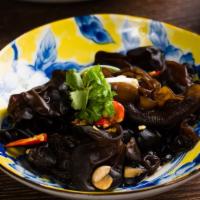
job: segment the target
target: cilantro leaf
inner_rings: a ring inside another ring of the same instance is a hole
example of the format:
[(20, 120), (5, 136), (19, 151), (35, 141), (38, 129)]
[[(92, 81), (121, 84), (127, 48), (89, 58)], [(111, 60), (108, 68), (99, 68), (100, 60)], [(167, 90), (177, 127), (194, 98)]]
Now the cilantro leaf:
[(83, 88), (83, 82), (79, 73), (78, 73), (74, 70), (70, 70), (66, 72), (66, 83), (69, 87), (70, 86), (71, 89), (74, 90)]
[(114, 115), (114, 111), (113, 102), (112, 104), (114, 94), (111, 90), (111, 86), (110, 85), (106, 80), (101, 70), (101, 66), (94, 66), (83, 72), (82, 77), (79, 73), (72, 70), (67, 72), (66, 77), (66, 84), (70, 87), (71, 91), (70, 95), (71, 97), (72, 102), (71, 106), (76, 110), (78, 110), (77, 117), (80, 119), (84, 119), (90, 122), (96, 121), (100, 119), (102, 117), (108, 117)]
[(78, 110), (85, 109), (87, 104), (88, 98), (88, 90), (86, 89), (82, 90), (77, 90), (70, 92), (70, 96), (72, 101), (72, 107), (76, 110)]

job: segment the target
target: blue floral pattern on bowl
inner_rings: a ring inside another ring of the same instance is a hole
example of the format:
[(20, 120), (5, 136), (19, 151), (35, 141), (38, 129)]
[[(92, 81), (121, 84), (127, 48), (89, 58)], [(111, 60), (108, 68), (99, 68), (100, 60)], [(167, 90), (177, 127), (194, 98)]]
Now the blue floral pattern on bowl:
[[(60, 59), (60, 48), (58, 40), (59, 38), (52, 27), (47, 27), (38, 29), (41, 33), (40, 39), (37, 43), (32, 61), (22, 59), (22, 48), (19, 43), (20, 37), (6, 47), (12, 49), (12, 65), (4, 76), (0, 77), (0, 96), (7, 104), (10, 95), (19, 92), (23, 91), (44, 83), (48, 81), (51, 76), (53, 71), (59, 69), (64, 70), (73, 69), (80, 70), (90, 65), (93, 61), (95, 52), (102, 49), (112, 51), (125, 52), (131, 49), (144, 45), (145, 41), (161, 49), (168, 60), (174, 60), (181, 63), (191, 64), (200, 77), (200, 65), (196, 62), (192, 51), (184, 50), (176, 44), (172, 43), (168, 35), (168, 31), (165, 24), (159, 22), (129, 17), (114, 15), (105, 15), (106, 19), (109, 17), (116, 27), (112, 30), (108, 30), (104, 27), (105, 21), (102, 14), (101, 16), (90, 15), (86, 16), (77, 17), (63, 21), (56, 22), (58, 27), (62, 26), (66, 24), (66, 30), (68, 26), (76, 28), (76, 32), (71, 33), (80, 39), (83, 44), (87, 43), (88, 52), (94, 44), (94, 52), (89, 57), (88, 62), (83, 62), (84, 58), (78, 59), (72, 58), (64, 59)], [(165, 166), (153, 176), (145, 179), (135, 186), (117, 188), (114, 192), (119, 192), (132, 191), (140, 189), (145, 189), (150, 187), (164, 184), (177, 179), (197, 170), (200, 168), (200, 155), (198, 152), (200, 148), (199, 143), (190, 153), (182, 153)], [(0, 144), (0, 159), (3, 164), (3, 167), (7, 166), (13, 173), (37, 184), (56, 189), (61, 189), (65, 187), (59, 184), (50, 179), (45, 178), (22, 167), (20, 163), (19, 158), (15, 158), (6, 151), (2, 144)], [(141, 32), (140, 27), (143, 22), (147, 23), (148, 32)], [(194, 127), (197, 134), (200, 135), (200, 122)], [(66, 51), (70, 51), (67, 46), (66, 47)], [(84, 46), (78, 47), (84, 49)], [(191, 159), (190, 155), (194, 155)]]

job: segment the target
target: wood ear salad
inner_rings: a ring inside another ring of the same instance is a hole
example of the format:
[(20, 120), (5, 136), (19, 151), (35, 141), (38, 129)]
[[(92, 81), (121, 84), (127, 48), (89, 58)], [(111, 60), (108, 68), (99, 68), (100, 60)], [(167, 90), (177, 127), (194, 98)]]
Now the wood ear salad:
[(6, 148), (17, 147), (23, 147), (25, 152), (24, 159), (25, 166), (30, 165), (33, 169), (53, 178), (64, 184), (66, 188), (84, 191), (98, 191), (112, 190), (120, 186), (129, 185), (135, 185), (146, 177), (155, 173), (162, 166), (181, 152), (189, 151), (200, 140), (193, 128), (199, 117), (200, 105), (200, 85), (193, 80), (194, 72), (187, 65), (165, 60), (163, 53), (160, 49), (149, 46), (129, 50), (125, 54), (105, 52), (101, 51), (96, 53), (94, 64), (80, 72), (75, 70), (61, 71), (63, 70), (54, 71), (51, 79), (45, 84), (19, 94), (13, 94), (10, 98), (6, 116), (3, 121), (0, 133), (0, 140)]

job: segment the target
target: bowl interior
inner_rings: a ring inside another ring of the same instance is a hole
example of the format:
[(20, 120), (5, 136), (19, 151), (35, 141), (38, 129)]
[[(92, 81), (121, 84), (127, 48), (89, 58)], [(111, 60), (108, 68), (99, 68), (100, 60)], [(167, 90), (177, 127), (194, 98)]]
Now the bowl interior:
[[(8, 103), (9, 95), (27, 90), (33, 87), (47, 82), (55, 69), (69, 69), (74, 68), (78, 70), (88, 66), (93, 62), (95, 53), (100, 50), (115, 52), (125, 52), (130, 49), (135, 48), (140, 46), (153, 45), (159, 48), (164, 52), (166, 59), (176, 61), (182, 63), (192, 63), (199, 73), (200, 76), (200, 57), (199, 53), (200, 45), (200, 36), (181, 29), (159, 22), (136, 17), (117, 15), (91, 15), (89, 16), (77, 17), (63, 20), (42, 26), (27, 33), (18, 38), (4, 48), (0, 53), (0, 120), (6, 115), (6, 107)], [(181, 154), (160, 169), (154, 175), (147, 178), (135, 186), (119, 188), (112, 192), (120, 192), (144, 190), (154, 187), (175, 182), (199, 170), (200, 166), (200, 142), (191, 151)], [(46, 188), (50, 188), (54, 190), (61, 190), (71, 192), (78, 192), (66, 190), (64, 185), (59, 184), (52, 179), (43, 176), (34, 171), (23, 162), (23, 149), (17, 150), (12, 148), (8, 153), (0, 142), (0, 163), (1, 167), (9, 172)], [(200, 122), (194, 126), (196, 133), (200, 135)]]

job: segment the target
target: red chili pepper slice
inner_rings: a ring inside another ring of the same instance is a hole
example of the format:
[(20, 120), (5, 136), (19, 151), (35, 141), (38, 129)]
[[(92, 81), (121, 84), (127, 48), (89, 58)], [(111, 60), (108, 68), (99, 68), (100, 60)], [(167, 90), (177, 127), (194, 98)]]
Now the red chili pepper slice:
[(123, 121), (125, 113), (125, 111), (124, 106), (120, 103), (116, 101), (113, 101), (114, 111), (115, 109), (115, 114), (111, 119), (111, 121), (119, 123)]
[(47, 142), (47, 134), (45, 133), (41, 133), (43, 134), (36, 135), (30, 138), (22, 139), (15, 141), (9, 143), (5, 145), (5, 147), (9, 147), (22, 146), (26, 146), (38, 144), (45, 142)]
[(102, 118), (96, 122), (95, 121), (95, 125), (104, 127), (105, 128), (109, 127), (111, 124), (118, 123), (122, 122), (124, 118), (125, 112), (124, 106), (120, 103), (116, 101), (113, 101), (114, 111), (115, 109), (115, 115), (113, 117), (109, 118)]
[(111, 124), (111, 123), (108, 119), (102, 118), (100, 119), (96, 122), (95, 123), (96, 126), (100, 126), (104, 128), (106, 128), (110, 126)]

